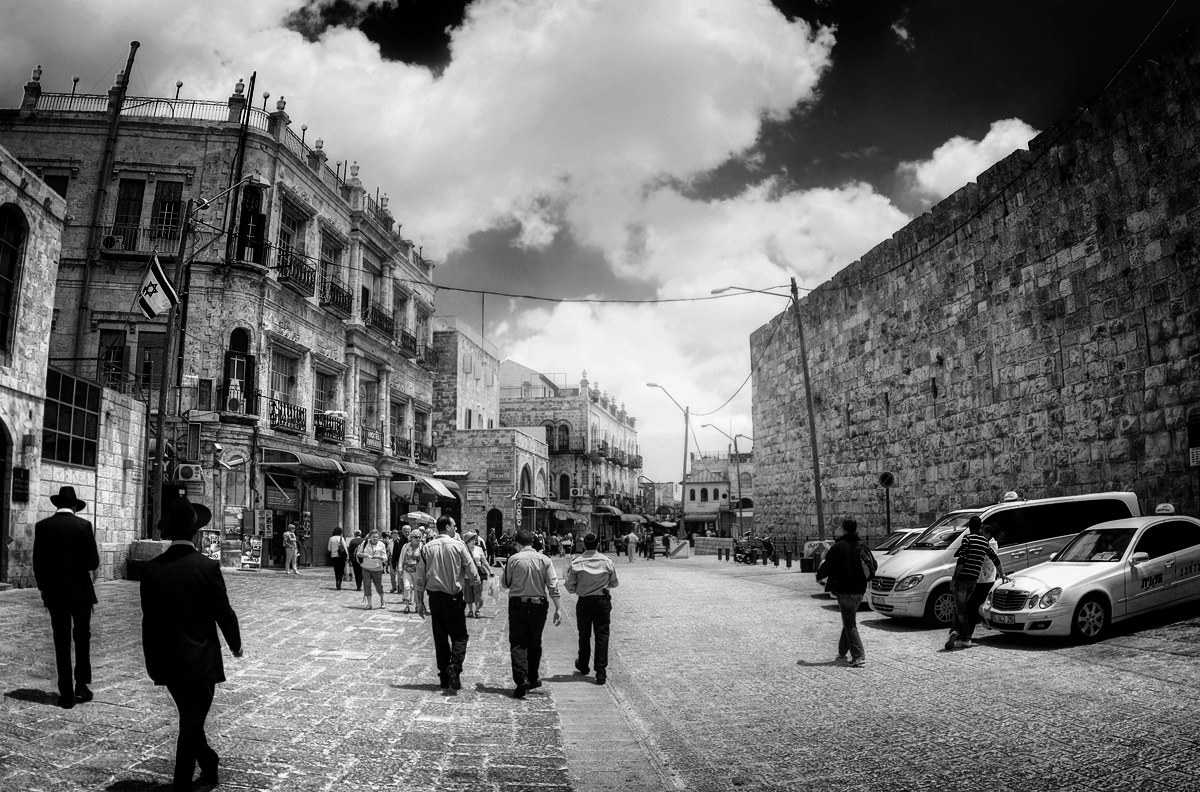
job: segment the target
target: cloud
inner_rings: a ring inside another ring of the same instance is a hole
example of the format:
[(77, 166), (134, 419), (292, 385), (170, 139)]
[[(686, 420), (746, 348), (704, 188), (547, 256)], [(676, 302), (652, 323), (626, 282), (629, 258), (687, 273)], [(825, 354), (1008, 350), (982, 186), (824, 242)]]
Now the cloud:
[(903, 49), (910, 52), (914, 51), (916, 44), (908, 28), (909, 24), (907, 13), (905, 16), (891, 25), (891, 29)]
[(982, 140), (976, 141), (960, 136), (955, 136), (937, 148), (928, 160), (902, 162), (897, 169), (904, 190), (926, 207), (951, 194), (1015, 150), (1026, 146), (1038, 132), (1018, 118), (994, 121)]

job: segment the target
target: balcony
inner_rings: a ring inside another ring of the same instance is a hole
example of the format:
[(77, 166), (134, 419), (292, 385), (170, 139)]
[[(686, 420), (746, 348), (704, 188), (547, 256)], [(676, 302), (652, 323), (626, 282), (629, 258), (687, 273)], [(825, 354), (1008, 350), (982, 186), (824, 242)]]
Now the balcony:
[(582, 437), (571, 436), (566, 443), (558, 443), (550, 446), (549, 451), (552, 454), (556, 454), (563, 455), (567, 454), (576, 455), (581, 455), (585, 453), (586, 447), (585, 439)]
[(421, 344), (418, 349), (417, 360), (418, 365), (428, 369), (432, 369), (436, 367), (439, 360), (440, 356), (436, 349), (430, 344)]
[(419, 350), (416, 336), (406, 327), (400, 326), (397, 332), (397, 339), (401, 348), (401, 352), (407, 359), (414, 359), (418, 358)]
[(383, 428), (381, 423), (365, 422), (360, 425), (360, 446), (365, 449), (381, 452), (383, 449)]
[(316, 276), (316, 269), (309, 265), (302, 251), (298, 251), (286, 246), (280, 245), (277, 250), (277, 269), (279, 282), (304, 297), (311, 297), (315, 294)]
[(314, 407), (314, 432), (316, 439), (331, 442), (342, 443), (345, 439), (345, 427), (346, 421), (344, 416), (316, 410)]
[(101, 240), (101, 252), (109, 254), (129, 253), (149, 256), (156, 253), (160, 256), (177, 256), (180, 239), (181, 225), (163, 223), (148, 227), (141, 227), (134, 225), (115, 223), (106, 228)]
[(334, 279), (326, 279), (321, 286), (320, 305), (340, 315), (344, 318), (348, 318), (352, 313), (353, 299), (349, 289), (342, 283)]
[(378, 303), (373, 301), (362, 309), (362, 319), (367, 326), (381, 332), (389, 337), (394, 336), (395, 326), (393, 317)]
[(246, 418), (256, 420), (259, 414), (260, 394), (257, 390), (251, 391), (245, 390), (243, 381), (237, 380), (232, 380), (225, 383), (218, 393), (218, 401), (216, 406), (220, 413), (223, 421), (238, 422), (238, 418)]
[(389, 436), (389, 443), (388, 447), (391, 455), (398, 458), (407, 459), (411, 458), (412, 454), (412, 441), (405, 436), (393, 434)]
[(609, 442), (601, 440), (594, 445), (595, 453), (607, 457), (610, 452)]
[(421, 464), (432, 464), (437, 462), (437, 449), (435, 446), (426, 444), (421, 442), (413, 442), (414, 456), (417, 462)]
[(292, 432), (307, 433), (307, 409), (273, 398), (267, 398), (269, 424), (272, 428)]
[(617, 464), (623, 466), (627, 466), (628, 459), (627, 454), (624, 450), (614, 450), (610, 459)]
[(637, 453), (629, 456), (629, 467), (635, 469), (642, 469), (643, 465), (643, 457)]

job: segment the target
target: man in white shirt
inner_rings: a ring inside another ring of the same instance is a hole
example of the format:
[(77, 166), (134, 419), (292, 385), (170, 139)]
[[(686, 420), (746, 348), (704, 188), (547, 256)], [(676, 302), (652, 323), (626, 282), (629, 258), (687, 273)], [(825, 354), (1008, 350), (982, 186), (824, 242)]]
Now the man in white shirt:
[(609, 590), (618, 586), (618, 580), (613, 561), (597, 550), (598, 540), (595, 534), (589, 533), (583, 537), (585, 552), (570, 561), (566, 578), (567, 591), (577, 594), (576, 613), (579, 635), (579, 651), (575, 666), (578, 672), (584, 675), (589, 673), (589, 661), (592, 657), (591, 636), (595, 634), (594, 666), (596, 673), (596, 683), (602, 685), (606, 683), (611, 610), (611, 600)]
[[(438, 536), (428, 541), (420, 551), (415, 577), (417, 613), (423, 618), (430, 614), (440, 686), (457, 690), (461, 688), (460, 676), (469, 637), (466, 628), (464, 582), (469, 580), (478, 585), (479, 577), (474, 560), (463, 542), (455, 538), (455, 524), (453, 518), (444, 515), (437, 520)], [(424, 598), (427, 590), (429, 594), (429, 607), (427, 612)]]
[(534, 534), (522, 528), (514, 538), (520, 550), (507, 560), (501, 580), (503, 586), (509, 590), (509, 637), (511, 662), (515, 685), (514, 698), (523, 698), (527, 690), (541, 687), (539, 672), (542, 651), (542, 635), (548, 614), (547, 594), (554, 605), (554, 625), (561, 624), (560, 598), (556, 571), (551, 559), (533, 548)]

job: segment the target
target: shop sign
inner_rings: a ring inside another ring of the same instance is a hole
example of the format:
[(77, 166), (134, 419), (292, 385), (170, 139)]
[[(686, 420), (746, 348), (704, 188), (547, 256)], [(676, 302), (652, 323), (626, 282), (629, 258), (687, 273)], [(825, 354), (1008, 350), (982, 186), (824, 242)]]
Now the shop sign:
[(494, 480), (507, 481), (512, 478), (511, 469), (500, 467), (489, 467), (487, 470), (487, 476), (489, 480)]
[(468, 487), (466, 490), (466, 499), (473, 502), (485, 500), (485, 489), (482, 487)]
[(255, 536), (249, 538), (249, 550), (243, 551), (242, 560), (242, 568), (261, 568), (261, 559), (262, 541), (261, 537)]
[(225, 507), (224, 512), (224, 529), (227, 536), (242, 534), (242, 529), (243, 509), (235, 507)]

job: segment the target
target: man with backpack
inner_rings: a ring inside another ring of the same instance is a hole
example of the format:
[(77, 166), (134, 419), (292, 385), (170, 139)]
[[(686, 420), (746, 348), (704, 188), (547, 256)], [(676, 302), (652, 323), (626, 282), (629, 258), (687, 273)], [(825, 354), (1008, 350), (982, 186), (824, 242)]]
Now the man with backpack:
[(843, 534), (829, 550), (816, 575), (819, 584), (828, 579), (828, 590), (837, 597), (842, 624), (836, 661), (845, 661), (849, 651), (851, 667), (862, 667), (867, 664), (856, 621), (857, 612), (866, 590), (867, 582), (875, 573), (876, 563), (872, 555), (859, 540), (857, 521), (847, 518), (842, 521)]

